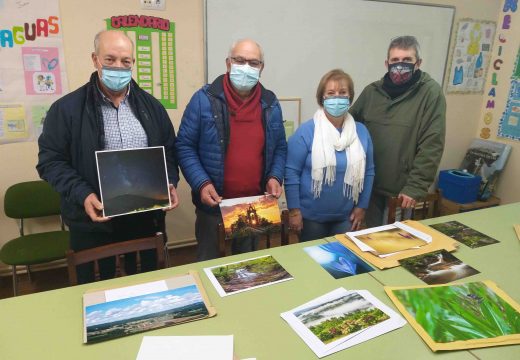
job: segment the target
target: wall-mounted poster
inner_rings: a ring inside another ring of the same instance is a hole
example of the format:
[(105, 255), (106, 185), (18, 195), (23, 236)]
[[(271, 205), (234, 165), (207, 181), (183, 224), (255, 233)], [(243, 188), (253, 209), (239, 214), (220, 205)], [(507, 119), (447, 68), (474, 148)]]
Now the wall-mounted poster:
[(483, 93), (487, 70), (489, 65), (493, 41), (497, 23), (493, 22), (470, 19), (461, 19), (458, 24), (454, 47), (452, 50), (452, 56), (450, 68), (449, 80), (447, 84), (447, 93), (459, 93), (463, 94), (478, 93)]
[(12, 140), (23, 139), (28, 137), (28, 125), (25, 119), (26, 116), (23, 104), (4, 104), (0, 103), (0, 139), (8, 140)]
[(57, 47), (23, 47), (22, 50), (26, 93), (29, 95), (46, 94), (53, 94), (58, 95), (62, 93), (61, 76), (60, 71), (59, 52)]
[(109, 19), (106, 19), (107, 29), (112, 30), (112, 29), (124, 31), (134, 41), (135, 47), (135, 64), (133, 73), (133, 77), (141, 88), (156, 97), (166, 109), (177, 109), (176, 68), (175, 24), (166, 19), (151, 16), (139, 15), (124, 15), (122, 16), (113, 16)]
[(517, 54), (516, 62), (511, 79), (511, 87), (508, 96), (506, 107), (499, 123), (498, 136), (520, 141), (520, 47)]

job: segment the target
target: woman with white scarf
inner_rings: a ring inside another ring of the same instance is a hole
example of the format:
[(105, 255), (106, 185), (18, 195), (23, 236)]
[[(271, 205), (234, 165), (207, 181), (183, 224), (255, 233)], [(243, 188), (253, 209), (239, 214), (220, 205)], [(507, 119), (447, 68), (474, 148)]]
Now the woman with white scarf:
[(302, 124), (291, 137), (288, 142), (288, 149), (285, 173), (285, 190), (289, 212), (289, 225), (291, 229), (300, 232), (300, 241), (306, 241), (330, 236), (352, 230), (358, 230), (364, 221), (365, 211), (368, 206), (374, 175), (372, 143), (367, 129), (363, 124), (355, 122), (348, 110), (354, 97), (354, 87), (351, 77), (340, 69), (334, 69), (324, 75), (320, 81), (316, 95), (319, 108), (312, 119)]

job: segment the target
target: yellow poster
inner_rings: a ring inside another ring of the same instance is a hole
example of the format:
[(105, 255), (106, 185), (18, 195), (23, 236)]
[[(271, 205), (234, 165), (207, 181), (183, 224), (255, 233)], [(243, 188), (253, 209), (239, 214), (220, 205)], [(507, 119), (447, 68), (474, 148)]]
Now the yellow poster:
[(22, 104), (0, 104), (0, 142), (19, 139), (24, 139), (28, 138), (28, 131), (27, 124), (25, 118), (25, 112), (24, 108)]

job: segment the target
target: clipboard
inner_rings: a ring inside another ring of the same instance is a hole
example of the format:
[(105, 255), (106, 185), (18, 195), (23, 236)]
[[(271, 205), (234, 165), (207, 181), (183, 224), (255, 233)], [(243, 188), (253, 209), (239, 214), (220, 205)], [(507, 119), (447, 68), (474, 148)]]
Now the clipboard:
[(417, 221), (411, 220), (401, 222), (419, 231), (429, 235), (432, 237), (432, 242), (419, 248), (406, 250), (384, 258), (381, 258), (369, 252), (362, 251), (346, 234), (339, 234), (334, 237), (342, 244), (366, 261), (380, 269), (392, 268), (395, 267), (400, 266), (399, 260), (443, 249), (451, 252), (456, 250), (458, 246), (457, 242), (451, 238), (441, 233), (436, 230)]
[[(83, 296), (83, 342), (88, 344), (107, 340), (119, 337), (212, 317), (217, 314), (216, 309), (212, 306), (198, 274), (195, 270), (188, 273), (164, 279), (117, 288), (87, 291)], [(137, 308), (138, 304), (146, 304), (151, 298), (166, 303), (170, 301), (170, 305), (165, 305), (166, 309), (154, 311), (145, 307)], [(111, 314), (116, 308), (120, 313), (111, 318), (106, 317), (100, 318), (104, 314)], [(129, 318), (123, 319), (125, 308), (128, 314), (132, 313), (137, 315)], [(169, 309), (166, 307), (173, 306), (173, 296), (179, 302)], [(118, 292), (113, 300), (112, 292)], [(133, 294), (125, 297), (127, 292)], [(99, 317), (93, 319), (93, 315)]]

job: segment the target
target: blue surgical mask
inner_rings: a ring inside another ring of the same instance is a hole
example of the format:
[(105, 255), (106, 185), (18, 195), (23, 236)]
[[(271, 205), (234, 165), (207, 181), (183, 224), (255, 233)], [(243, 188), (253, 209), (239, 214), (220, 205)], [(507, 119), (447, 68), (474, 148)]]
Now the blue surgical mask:
[(260, 75), (260, 69), (252, 67), (247, 64), (241, 65), (231, 64), (231, 69), (229, 74), (231, 82), (234, 88), (239, 91), (249, 91), (258, 83)]
[(132, 76), (132, 70), (127, 68), (120, 68), (103, 66), (101, 73), (102, 74), (101, 79), (102, 83), (109, 89), (113, 91), (119, 91), (123, 89), (128, 85), (131, 80)]
[(341, 117), (347, 112), (350, 107), (350, 101), (348, 97), (336, 96), (338, 97), (331, 97), (324, 99), (323, 104), (325, 111), (329, 114), (334, 117)]

